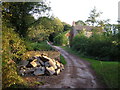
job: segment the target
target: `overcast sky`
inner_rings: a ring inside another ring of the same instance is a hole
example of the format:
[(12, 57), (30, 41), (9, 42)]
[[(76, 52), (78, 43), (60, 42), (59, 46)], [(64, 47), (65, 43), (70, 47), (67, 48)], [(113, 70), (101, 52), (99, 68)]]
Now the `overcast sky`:
[(52, 7), (52, 11), (54, 14), (56, 18), (57, 16), (60, 20), (70, 24), (72, 24), (73, 21), (81, 20), (85, 21), (89, 15), (90, 11), (94, 8), (94, 5), (97, 9), (97, 11), (100, 11), (104, 13), (101, 16), (102, 19), (108, 19), (112, 20), (110, 22), (111, 24), (116, 23), (118, 22), (116, 22), (118, 18), (118, 3), (120, 0), (48, 0), (51, 2), (50, 6)]

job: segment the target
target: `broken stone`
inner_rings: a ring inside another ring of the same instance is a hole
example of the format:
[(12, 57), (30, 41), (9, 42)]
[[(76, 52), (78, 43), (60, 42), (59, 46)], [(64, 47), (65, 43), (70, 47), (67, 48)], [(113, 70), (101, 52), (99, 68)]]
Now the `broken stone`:
[(18, 66), (19, 70), (26, 69), (26, 66), (22, 65)]
[(60, 64), (57, 60), (56, 63), (56, 64), (58, 68), (60, 68)]
[(25, 66), (28, 68), (32, 68), (34, 66), (30, 64), (30, 62)]
[(40, 62), (40, 63), (43, 67), (45, 65), (43, 61), (39, 58), (36, 59)]
[(58, 75), (60, 73), (60, 69), (57, 69), (56, 71), (56, 75)]
[(33, 58), (31, 58), (27, 60), (30, 62), (33, 61)]
[(29, 63), (34, 67), (40, 66), (40, 63), (36, 60), (38, 59), (35, 59), (31, 62)]
[(24, 73), (26, 75), (30, 75), (34, 73), (34, 68), (27, 68)]
[(63, 64), (60, 64), (60, 69), (61, 71), (65, 69), (64, 68)]
[(57, 76), (60, 72), (60, 71), (64, 70), (64, 68), (63, 64), (58, 61), (57, 61), (54, 59), (52, 59), (47, 56), (43, 54), (42, 55), (38, 55), (33, 57), (30, 59), (22, 61), (21, 65), (17, 68), (19, 68), (19, 71), (20, 75), (24, 76), (29, 75), (51, 75), (56, 74)]
[(48, 61), (46, 62), (45, 63), (45, 67), (50, 67), (50, 65)]
[(26, 60), (22, 60), (21, 63), (24, 67), (25, 66), (30, 62)]
[(41, 55), (43, 56), (39, 58), (41, 59), (41, 60), (45, 62), (50, 60), (52, 58), (50, 58), (46, 56)]
[(34, 71), (34, 75), (41, 75), (45, 74), (45, 67), (40, 67)]
[(57, 69), (56, 63), (52, 61), (54, 60), (50, 59), (49, 62), (50, 66), (51, 66), (55, 69)]
[(51, 75), (55, 74), (55, 69), (52, 67), (46, 67), (46, 69), (49, 73), (49, 75)]
[(26, 69), (23, 69), (19, 71), (19, 74), (23, 76), (24, 76), (25, 70)]

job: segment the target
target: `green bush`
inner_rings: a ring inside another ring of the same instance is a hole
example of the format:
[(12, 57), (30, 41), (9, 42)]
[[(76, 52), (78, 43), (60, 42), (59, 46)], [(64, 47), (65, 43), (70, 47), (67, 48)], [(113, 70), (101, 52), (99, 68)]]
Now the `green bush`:
[(51, 30), (43, 28), (45, 27), (41, 25), (36, 25), (38, 26), (33, 26), (28, 29), (28, 34), (27, 38), (30, 40), (38, 42), (40, 42), (44, 40), (48, 40), (48, 38), (51, 32), (54, 32)]
[(43, 52), (43, 50), (47, 51), (48, 50), (52, 50), (51, 46), (48, 45), (45, 41), (43, 42), (33, 42), (28, 41), (24, 42), (27, 43), (25, 45), (27, 46), (27, 50), (31, 51), (36, 50), (34, 51), (38, 50), (42, 50)]
[(14, 84), (19, 84), (23, 82), (23, 81), (19, 75), (17, 73), (16, 63), (18, 62), (18, 59), (19, 61), (26, 50), (26, 48), (24, 44), (23, 40), (20, 39), (18, 34), (16, 34), (12, 28), (7, 28), (4, 24), (2, 27), (3, 32), (2, 33), (2, 73), (3, 71), (2, 76), (2, 87), (4, 88), (9, 87)]
[(76, 50), (77, 51), (79, 51), (79, 53), (86, 53), (86, 49), (88, 49), (85, 47), (88, 47), (89, 41), (87, 37), (81, 34), (79, 34), (73, 39), (72, 44), (72, 48)]
[(54, 38), (54, 43), (57, 45), (62, 45), (63, 46), (68, 45), (68, 41), (69, 41), (67, 37), (64, 35), (68, 32), (63, 32), (65, 33), (61, 33)]
[(90, 56), (96, 58), (94, 59), (105, 60), (116, 61), (120, 59), (119, 53), (120, 53), (119, 49), (120, 49), (119, 45), (119, 41), (118, 43), (117, 40), (111, 35), (107, 36), (103, 34), (94, 34), (89, 38), (81, 34), (77, 34), (79, 35), (75, 36), (72, 42), (72, 48), (81, 54), (82, 53), (84, 55)]

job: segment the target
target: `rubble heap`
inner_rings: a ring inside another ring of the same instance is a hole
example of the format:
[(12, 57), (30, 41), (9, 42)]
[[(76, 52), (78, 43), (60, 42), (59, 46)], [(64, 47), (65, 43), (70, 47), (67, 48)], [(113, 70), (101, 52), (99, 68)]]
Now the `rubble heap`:
[(54, 59), (52, 59), (43, 54), (39, 55), (41, 56), (35, 56), (30, 59), (26, 60), (24, 60), (22, 61), (20, 66), (19, 67), (19, 74), (23, 76), (30, 75), (37, 75), (35, 76), (42, 75), (58, 75), (63, 69), (64, 71), (64, 65), (58, 61)]

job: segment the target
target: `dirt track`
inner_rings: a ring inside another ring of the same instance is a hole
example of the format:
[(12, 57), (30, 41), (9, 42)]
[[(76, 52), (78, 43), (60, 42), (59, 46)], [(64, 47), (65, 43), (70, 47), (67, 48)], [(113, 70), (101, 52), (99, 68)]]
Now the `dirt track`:
[[(102, 84), (101, 86), (100, 83), (98, 81), (94, 72), (91, 68), (90, 65), (91, 64), (86, 61), (82, 60), (76, 56), (67, 52), (61, 48), (56, 46), (51, 46), (57, 50), (63, 55), (67, 62), (67, 66), (66, 64), (65, 69), (60, 75), (51, 77), (48, 80), (47, 78), (48, 83), (42, 86), (42, 88), (103, 88)], [(41, 87), (40, 85), (39, 87)]]

